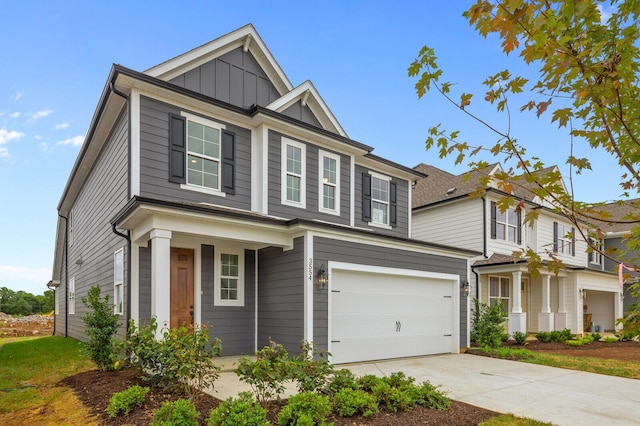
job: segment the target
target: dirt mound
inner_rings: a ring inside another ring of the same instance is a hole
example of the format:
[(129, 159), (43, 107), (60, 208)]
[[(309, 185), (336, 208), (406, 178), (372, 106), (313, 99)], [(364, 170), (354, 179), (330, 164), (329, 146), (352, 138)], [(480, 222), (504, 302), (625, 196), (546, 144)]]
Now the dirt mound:
[(40, 336), (47, 335), (51, 335), (53, 331), (53, 326), (54, 322), (53, 317), (41, 315), (32, 315), (20, 317), (14, 317), (0, 312), (0, 337)]

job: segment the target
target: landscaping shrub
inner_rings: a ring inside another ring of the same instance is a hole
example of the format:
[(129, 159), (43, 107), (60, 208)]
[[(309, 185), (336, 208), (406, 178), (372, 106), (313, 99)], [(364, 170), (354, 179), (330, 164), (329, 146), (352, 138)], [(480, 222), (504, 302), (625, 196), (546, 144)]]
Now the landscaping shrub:
[(419, 386), (415, 386), (414, 401), (416, 404), (425, 406), (430, 409), (445, 410), (449, 409), (451, 405), (451, 400), (442, 392), (437, 390), (437, 388), (427, 381), (425, 381)]
[(415, 406), (415, 402), (410, 392), (406, 392), (406, 388), (394, 388), (385, 381), (382, 382), (374, 387), (372, 391), (373, 395), (378, 403), (379, 406), (383, 406), (390, 411), (394, 412), (401, 411), (409, 411)]
[(303, 341), (301, 345), (301, 354), (292, 361), (290, 370), (291, 378), (296, 380), (297, 384), (298, 392), (315, 392), (325, 388), (327, 382), (334, 370), (334, 366), (329, 363), (327, 351), (317, 349), (313, 343)]
[(290, 377), (291, 364), (288, 353), (281, 344), (277, 344), (269, 339), (270, 344), (255, 353), (256, 358), (255, 362), (247, 357), (240, 360), (236, 373), (241, 380), (249, 384), (257, 399), (263, 405), (269, 400), (275, 397), (279, 400), (281, 395), (285, 389), (284, 384)]
[(296, 395), (289, 398), (287, 405), (283, 408), (278, 416), (278, 424), (282, 426), (292, 425), (293, 426), (300, 426), (327, 425), (327, 416), (331, 413), (332, 409), (331, 403), (328, 397), (314, 393), (309, 392), (305, 392)]
[(563, 342), (573, 338), (572, 332), (568, 329), (564, 329), (561, 331), (545, 331), (536, 333), (535, 337), (539, 341), (544, 343), (555, 342)]
[(608, 336), (610, 337), (604, 337), (602, 340), (603, 342), (608, 343), (615, 343), (619, 341), (620, 340), (616, 337), (612, 337)]
[(517, 331), (513, 333), (513, 337), (516, 343), (520, 345), (523, 345), (526, 341), (527, 337), (527, 333)]
[(598, 340), (602, 339), (602, 335), (598, 333), (594, 333), (590, 335), (593, 337), (594, 341), (600, 341)]
[(367, 374), (357, 379), (357, 384), (359, 389), (369, 392), (373, 391), (373, 388), (381, 383), (385, 383), (382, 378), (376, 376), (371, 374)]
[(141, 406), (144, 402), (146, 395), (150, 392), (150, 387), (143, 387), (136, 385), (130, 387), (123, 391), (115, 393), (110, 399), (106, 411), (110, 417), (116, 417), (121, 414), (127, 415), (137, 406)]
[(637, 340), (640, 336), (640, 312), (637, 308), (625, 313), (624, 317), (616, 320), (616, 325), (621, 325), (622, 329), (615, 333), (623, 340)]
[(350, 417), (360, 413), (365, 417), (375, 414), (379, 411), (376, 399), (368, 393), (362, 390), (356, 390), (349, 388), (344, 388), (335, 394), (333, 401), (334, 410), (336, 411), (338, 415), (345, 417)]
[(267, 411), (253, 399), (251, 392), (240, 392), (237, 398), (229, 398), (220, 403), (218, 407), (212, 410), (207, 420), (208, 426), (261, 426), (270, 424), (267, 419)]
[(334, 396), (338, 392), (343, 389), (350, 389), (354, 390), (358, 389), (357, 380), (355, 376), (350, 370), (346, 369), (342, 369), (340, 370), (336, 370), (326, 383), (322, 393), (330, 396)]
[(152, 426), (199, 426), (198, 418), (200, 414), (191, 400), (183, 399), (179, 399), (172, 402), (168, 401), (164, 402), (161, 407), (153, 412), (153, 418), (150, 424)]
[(492, 306), (480, 302), (474, 298), (474, 307), (472, 315), (472, 335), (475, 336), (475, 342), (481, 347), (488, 347), (495, 348), (501, 345), (505, 335), (503, 324), (505, 320), (503, 308), (501, 301)]
[(109, 300), (109, 295), (105, 295), (104, 300), (101, 296), (101, 291), (100, 286), (96, 285), (91, 287), (86, 298), (82, 297), (82, 302), (89, 310), (83, 318), (86, 333), (89, 338), (85, 345), (88, 354), (101, 371), (112, 370), (118, 354), (117, 347), (113, 337), (117, 332), (119, 325), (119, 316), (114, 313), (114, 306)]

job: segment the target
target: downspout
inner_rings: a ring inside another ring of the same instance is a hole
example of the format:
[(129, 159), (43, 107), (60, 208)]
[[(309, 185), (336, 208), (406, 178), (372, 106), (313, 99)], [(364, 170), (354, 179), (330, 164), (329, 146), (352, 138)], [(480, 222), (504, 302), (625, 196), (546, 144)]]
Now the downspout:
[(485, 259), (488, 258), (487, 253), (487, 243), (486, 232), (487, 228), (486, 223), (487, 225), (486, 216), (486, 199), (484, 194), (481, 198), (482, 202), (482, 206), (483, 228), (483, 256)]
[[(65, 220), (65, 227), (64, 256), (65, 284), (65, 319), (64, 338), (68, 337), (68, 309), (69, 305), (68, 288), (68, 284), (69, 280), (68, 277), (69, 273), (68, 266), (68, 217), (63, 216), (60, 214), (57, 215)], [(54, 331), (55, 329), (55, 322), (54, 324)]]
[(476, 281), (476, 296), (475, 298), (479, 300), (479, 286), (480, 288), (479, 276), (476, 270), (471, 267), (471, 270), (474, 275), (475, 275)]
[[(116, 224), (112, 224), (112, 231), (117, 235), (123, 238), (127, 241), (127, 269), (126, 314), (126, 323), (127, 331), (128, 333), (129, 320), (131, 316), (131, 252), (132, 247), (129, 230), (126, 234), (117, 231)], [(111, 81), (108, 86), (112, 92), (125, 99), (127, 104), (128, 130), (128, 137), (127, 141), (128, 147), (128, 153), (127, 157), (128, 161), (128, 175), (127, 200), (131, 199), (131, 153), (131, 108), (129, 100), (129, 96), (115, 88), (113, 81)]]

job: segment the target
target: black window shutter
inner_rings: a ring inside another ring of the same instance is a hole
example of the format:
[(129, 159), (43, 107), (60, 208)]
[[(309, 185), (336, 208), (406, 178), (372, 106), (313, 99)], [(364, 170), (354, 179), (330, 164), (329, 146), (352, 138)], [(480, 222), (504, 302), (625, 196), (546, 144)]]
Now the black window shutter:
[(362, 175), (362, 220), (366, 222), (371, 222), (371, 177), (368, 173), (364, 172)]
[(186, 122), (185, 118), (171, 113), (169, 116), (169, 181), (172, 182), (181, 184), (186, 183)]
[(222, 134), (222, 191), (231, 195), (235, 194), (235, 134), (223, 129)]
[(558, 223), (556, 222), (554, 222), (553, 237), (553, 250), (554, 252), (558, 252)]
[(390, 215), (390, 225), (393, 227), (397, 226), (397, 184), (394, 182), (389, 182), (390, 202), (389, 206), (390, 210), (389, 217)]
[(497, 207), (496, 206), (496, 202), (492, 201), (491, 201), (490, 205), (491, 211), (491, 236), (492, 240), (497, 238), (496, 219), (497, 214), (496, 211)]
[(572, 233), (571, 251), (571, 255), (574, 256), (575, 256), (575, 247), (576, 243), (575, 234), (575, 228), (572, 228), (571, 234)]
[(517, 242), (518, 244), (522, 244), (522, 216), (521, 211), (520, 211), (516, 213), (517, 229)]

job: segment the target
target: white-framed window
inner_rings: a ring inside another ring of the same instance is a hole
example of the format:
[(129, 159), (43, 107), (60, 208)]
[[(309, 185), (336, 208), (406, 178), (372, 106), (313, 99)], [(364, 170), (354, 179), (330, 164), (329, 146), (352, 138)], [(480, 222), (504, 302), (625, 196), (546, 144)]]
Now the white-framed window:
[[(600, 251), (595, 250), (591, 252), (589, 252), (589, 262), (593, 264), (601, 264), (602, 260), (602, 255)], [(603, 250), (603, 241), (601, 240), (597, 240), (593, 238), (590, 239), (590, 240), (592, 247), (596, 248), (599, 250)]]
[(489, 305), (493, 306), (502, 301), (503, 309), (504, 313), (508, 313), (510, 296), (510, 278), (506, 277), (493, 276), (489, 276)]
[(75, 284), (75, 277), (73, 277), (69, 279), (68, 291), (68, 314), (75, 314), (75, 300), (76, 296), (75, 291), (76, 293)]
[(224, 246), (220, 246), (216, 245), (215, 249), (216, 257), (214, 267), (215, 282), (214, 287), (214, 304), (220, 306), (244, 306), (244, 249), (240, 247)]
[(124, 313), (124, 250), (125, 249), (121, 248), (114, 253), (114, 313), (121, 315)]
[(281, 183), (282, 193), (282, 203), (288, 205), (302, 208), (306, 208), (306, 146), (302, 143), (283, 137), (282, 142), (281, 162), (282, 166), (282, 179)]
[(197, 187), (216, 192), (219, 192), (221, 187), (221, 131), (225, 126), (210, 120), (195, 115), (182, 112), (181, 115), (187, 119), (186, 128), (186, 145), (187, 177), (186, 179), (187, 185)]
[(562, 253), (571, 255), (575, 255), (575, 241), (574, 228), (554, 221), (554, 228), (555, 239), (554, 248), (557, 253)]
[(382, 225), (389, 225), (389, 186), (390, 178), (370, 172), (371, 176), (371, 223)]
[(517, 243), (518, 216), (514, 209), (511, 208), (504, 212), (497, 208), (496, 215), (496, 238), (499, 239)]
[(339, 155), (320, 150), (319, 151), (319, 211), (326, 213), (340, 215), (340, 159)]

